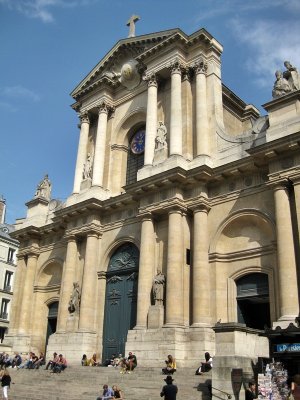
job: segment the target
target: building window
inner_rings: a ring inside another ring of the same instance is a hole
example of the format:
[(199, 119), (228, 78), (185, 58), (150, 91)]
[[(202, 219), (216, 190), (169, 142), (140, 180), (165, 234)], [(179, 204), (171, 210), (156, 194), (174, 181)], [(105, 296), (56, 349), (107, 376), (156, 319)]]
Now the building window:
[(8, 318), (8, 305), (10, 301), (9, 299), (2, 299), (1, 307), (0, 318), (7, 320)]
[(5, 275), (4, 286), (4, 290), (7, 291), (11, 292), (12, 286), (11, 288), (12, 278), (13, 272), (9, 271), (6, 271)]
[(126, 185), (134, 183), (137, 181), (137, 173), (139, 169), (143, 167), (144, 163), (144, 159), (145, 137), (145, 126), (134, 131), (130, 141), (130, 145), (127, 162)]
[(14, 257), (15, 249), (9, 248), (8, 255), (8, 259), (6, 260), (10, 263), (14, 263)]
[(8, 329), (5, 327), (0, 327), (0, 342), (2, 343), (4, 339), (5, 334), (6, 334)]

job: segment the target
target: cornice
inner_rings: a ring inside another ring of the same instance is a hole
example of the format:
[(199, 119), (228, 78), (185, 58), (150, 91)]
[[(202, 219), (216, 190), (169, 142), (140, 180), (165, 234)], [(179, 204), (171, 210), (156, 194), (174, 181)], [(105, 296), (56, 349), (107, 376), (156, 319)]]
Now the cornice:
[(233, 252), (227, 253), (220, 253), (216, 252), (212, 253), (209, 254), (209, 262), (215, 262), (230, 263), (233, 261), (243, 260), (248, 259), (252, 259), (255, 257), (261, 257), (267, 255), (276, 253), (276, 244), (275, 242), (270, 245), (265, 246), (252, 249), (247, 249), (240, 251)]
[(100, 237), (102, 236), (102, 226), (99, 224), (93, 222), (77, 227), (71, 228), (66, 230), (64, 237), (64, 239), (69, 240), (71, 239), (74, 240), (77, 238), (84, 236), (84, 237), (89, 235), (92, 234), (97, 236)]
[(33, 290), (33, 292), (39, 292), (43, 293), (56, 292), (60, 291), (60, 284), (56, 284), (58, 285), (52, 285), (42, 286), (34, 285)]

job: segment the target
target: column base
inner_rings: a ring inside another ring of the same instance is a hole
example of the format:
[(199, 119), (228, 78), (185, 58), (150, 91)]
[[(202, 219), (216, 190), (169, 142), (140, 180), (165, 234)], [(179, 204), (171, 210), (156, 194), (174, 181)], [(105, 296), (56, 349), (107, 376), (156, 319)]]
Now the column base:
[(163, 326), (164, 316), (164, 306), (160, 305), (153, 305), (149, 307), (148, 318), (148, 328), (151, 329), (155, 329), (159, 328)]
[(295, 320), (298, 315), (284, 315), (279, 318), (278, 321), (274, 322), (273, 321), (272, 328), (274, 329), (278, 326), (282, 328), (283, 329), (287, 328), (291, 323), (294, 324), (295, 324)]
[(47, 359), (52, 358), (53, 353), (56, 352), (63, 355), (66, 358), (69, 365), (79, 365), (83, 354), (87, 354), (88, 358), (97, 352), (97, 348), (98, 338), (95, 333), (83, 332), (68, 332), (64, 333), (55, 333), (49, 337), (47, 348)]
[(137, 357), (139, 365), (150, 367), (157, 364), (157, 360), (161, 360), (161, 367), (164, 367), (164, 361), (168, 354), (172, 354), (176, 359), (178, 367), (191, 367), (196, 369), (199, 365), (199, 360), (203, 359), (205, 351), (209, 351), (213, 355), (215, 350), (215, 336), (214, 331), (210, 328), (197, 328), (192, 329), (188, 327), (164, 327), (156, 329), (130, 330), (128, 333), (125, 352), (126, 354), (131, 350)]

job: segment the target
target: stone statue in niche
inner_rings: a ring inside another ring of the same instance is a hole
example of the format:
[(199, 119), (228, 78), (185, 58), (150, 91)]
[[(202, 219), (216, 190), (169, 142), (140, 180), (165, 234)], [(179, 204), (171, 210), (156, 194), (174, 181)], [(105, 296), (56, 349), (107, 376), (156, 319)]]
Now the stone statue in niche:
[(282, 72), (278, 70), (275, 72), (276, 80), (273, 87), (272, 96), (274, 98), (280, 97), (292, 91), (289, 83), (287, 79), (284, 78)]
[(155, 276), (153, 280), (152, 290), (153, 298), (156, 306), (157, 305), (163, 305), (164, 296), (165, 280), (165, 275), (160, 271), (159, 270), (156, 276)]
[(168, 156), (167, 134), (167, 129), (163, 122), (159, 120), (158, 124), (157, 133), (155, 140), (155, 148), (154, 152), (153, 165), (156, 165), (163, 162)]
[(300, 76), (298, 71), (297, 68), (293, 67), (289, 61), (285, 61), (284, 64), (285, 68), (286, 66), (286, 71), (283, 72), (283, 78), (285, 78), (288, 82), (291, 88), (291, 92), (292, 91), (300, 90)]
[(68, 308), (69, 313), (72, 314), (76, 312), (78, 313), (79, 312), (80, 304), (80, 299), (81, 297), (79, 284), (78, 282), (74, 282), (73, 285), (73, 289), (72, 293), (70, 297)]
[(161, 120), (159, 122), (157, 130), (157, 135), (155, 139), (155, 150), (159, 150), (167, 147), (167, 143), (166, 139), (167, 135), (167, 131), (166, 127)]
[(83, 179), (91, 179), (92, 177), (92, 162), (91, 155), (89, 152), (87, 155), (87, 158), (83, 168)]
[(35, 194), (34, 198), (43, 198), (49, 201), (50, 201), (51, 195), (51, 186), (52, 186), (47, 174), (46, 174), (42, 181), (38, 184)]

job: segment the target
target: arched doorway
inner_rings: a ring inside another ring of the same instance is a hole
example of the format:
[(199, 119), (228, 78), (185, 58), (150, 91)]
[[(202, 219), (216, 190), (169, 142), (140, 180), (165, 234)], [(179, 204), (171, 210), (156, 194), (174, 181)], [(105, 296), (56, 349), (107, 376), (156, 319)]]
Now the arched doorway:
[(106, 294), (103, 336), (103, 360), (110, 358), (112, 354), (124, 354), (126, 341), (128, 330), (133, 328), (136, 323), (137, 297), (138, 268), (139, 264), (139, 250), (133, 243), (126, 243), (118, 248), (112, 256), (109, 263), (107, 274)]
[(48, 315), (47, 329), (46, 338), (46, 347), (48, 343), (49, 336), (56, 332), (57, 321), (58, 309), (59, 302), (57, 301), (50, 304), (49, 303), (48, 310), (49, 308)]
[(258, 329), (262, 329), (266, 326), (270, 327), (270, 309), (269, 294), (268, 275), (261, 273), (252, 273), (242, 277), (236, 281), (237, 291), (237, 308), (238, 322), (246, 324), (247, 327)]

